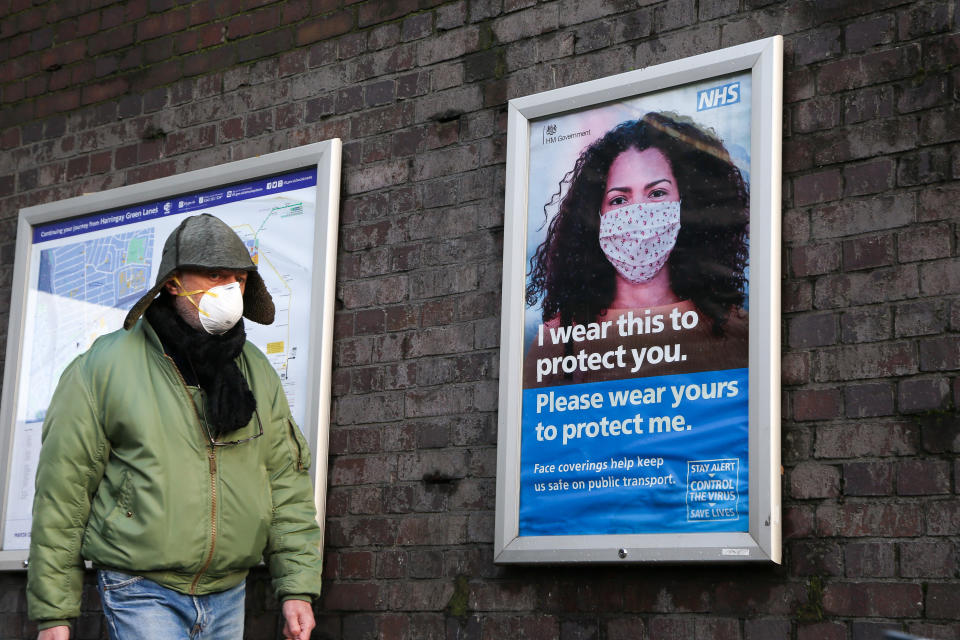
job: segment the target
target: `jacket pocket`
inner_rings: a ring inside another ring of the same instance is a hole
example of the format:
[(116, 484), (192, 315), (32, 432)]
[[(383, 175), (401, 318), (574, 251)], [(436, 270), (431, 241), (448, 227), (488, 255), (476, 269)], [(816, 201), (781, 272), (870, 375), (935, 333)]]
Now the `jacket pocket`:
[(121, 482), (119, 487), (113, 495), (115, 502), (104, 521), (104, 533), (113, 532), (118, 520), (122, 521), (123, 518), (129, 518), (133, 517), (133, 513), (131, 509), (131, 505), (133, 501), (133, 483), (129, 469), (124, 469), (122, 472)]
[(292, 418), (288, 418), (288, 441), (296, 468), (301, 471), (308, 471), (311, 464), (311, 457), (309, 447), (301, 431)]
[(113, 570), (99, 570), (98, 577), (104, 591), (111, 591), (123, 588), (137, 583), (145, 579), (143, 576), (137, 576), (128, 574)]

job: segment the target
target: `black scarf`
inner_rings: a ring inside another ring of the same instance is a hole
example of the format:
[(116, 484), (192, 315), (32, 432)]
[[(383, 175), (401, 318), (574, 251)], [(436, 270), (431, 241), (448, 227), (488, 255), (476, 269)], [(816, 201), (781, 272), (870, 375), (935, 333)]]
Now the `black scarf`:
[(212, 436), (219, 439), (222, 435), (246, 426), (252, 418), (256, 405), (255, 399), (235, 360), (240, 353), (246, 340), (244, 326), (242, 318), (232, 329), (218, 336), (195, 329), (186, 323), (175, 310), (170, 295), (164, 292), (147, 309), (144, 315), (162, 342), (165, 352), (173, 358), (187, 382), (198, 384), (206, 393), (206, 420)]

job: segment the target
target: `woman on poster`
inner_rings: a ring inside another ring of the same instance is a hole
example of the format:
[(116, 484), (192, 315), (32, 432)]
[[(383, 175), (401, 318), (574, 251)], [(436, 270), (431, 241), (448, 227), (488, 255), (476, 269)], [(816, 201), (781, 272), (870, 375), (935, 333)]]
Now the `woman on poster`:
[[(548, 226), (546, 237), (531, 259), (531, 269), (526, 292), (528, 307), (541, 303), (543, 321), (525, 361), (524, 388), (746, 367), (748, 360), (748, 326), (745, 302), (749, 203), (748, 186), (720, 139), (685, 118), (650, 112), (640, 119), (621, 123), (583, 151), (548, 206), (559, 200), (559, 210)], [(589, 366), (582, 355), (577, 364), (571, 356), (580, 352), (620, 355), (606, 358), (603, 366)], [(588, 329), (577, 334), (568, 330), (579, 325)], [(561, 198), (564, 183), (570, 185)]]

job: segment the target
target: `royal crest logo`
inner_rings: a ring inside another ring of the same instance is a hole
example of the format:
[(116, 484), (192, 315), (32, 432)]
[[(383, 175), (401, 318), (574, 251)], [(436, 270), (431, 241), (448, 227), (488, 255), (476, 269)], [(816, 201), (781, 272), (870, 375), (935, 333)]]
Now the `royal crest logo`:
[(545, 145), (564, 141), (575, 138), (586, 136), (590, 134), (589, 130), (577, 132), (567, 135), (564, 134), (558, 135), (558, 126), (555, 124), (548, 124), (543, 128), (542, 143)]

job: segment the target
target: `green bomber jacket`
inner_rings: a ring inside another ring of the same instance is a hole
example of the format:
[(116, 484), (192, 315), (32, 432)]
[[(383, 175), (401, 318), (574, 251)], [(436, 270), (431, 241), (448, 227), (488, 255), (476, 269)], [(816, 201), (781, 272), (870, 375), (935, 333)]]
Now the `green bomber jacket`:
[(129, 331), (121, 330), (102, 337), (65, 369), (45, 416), (34, 503), (27, 590), (29, 617), (43, 629), (79, 616), (85, 559), (97, 566), (140, 575), (181, 593), (204, 594), (230, 589), (245, 579), (248, 569), (264, 559), (268, 564), (277, 597), (308, 599), (320, 595), (322, 534), (318, 526), (309, 471), (310, 451), (293, 419), (279, 379), (264, 355), (248, 341), (236, 361), (256, 399), (257, 410), (248, 426), (230, 434), (231, 440), (242, 440), (258, 434), (262, 423), (263, 436), (237, 444), (213, 447), (202, 425), (203, 391), (186, 383), (148, 322), (143, 318)]

